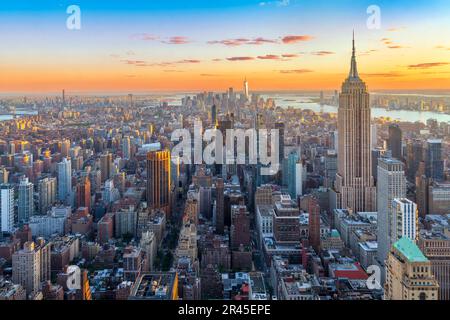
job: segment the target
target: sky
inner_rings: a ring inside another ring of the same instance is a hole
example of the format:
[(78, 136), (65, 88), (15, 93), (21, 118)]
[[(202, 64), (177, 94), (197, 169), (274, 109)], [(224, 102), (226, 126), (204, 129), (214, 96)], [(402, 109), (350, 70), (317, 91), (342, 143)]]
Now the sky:
[[(352, 31), (355, 30), (357, 56), (359, 72), (371, 90), (450, 90), (450, 7), (447, 0), (388, 1), (384, 0), (359, 1), (351, 0), (326, 1), (322, 0), (133, 0), (122, 1), (70, 0), (2, 0), (0, 6), (0, 93), (41, 93), (60, 92), (63, 88), (68, 92), (130, 92), (224, 90), (231, 86), (240, 91), (244, 78), (248, 79), (251, 90), (338, 90), (348, 73), (351, 53)], [(70, 30), (65, 22), (72, 17), (66, 11), (71, 4), (80, 7), (81, 29)], [(367, 12), (370, 5), (378, 6), (380, 11), (379, 28), (368, 28), (367, 21), (373, 14)]]

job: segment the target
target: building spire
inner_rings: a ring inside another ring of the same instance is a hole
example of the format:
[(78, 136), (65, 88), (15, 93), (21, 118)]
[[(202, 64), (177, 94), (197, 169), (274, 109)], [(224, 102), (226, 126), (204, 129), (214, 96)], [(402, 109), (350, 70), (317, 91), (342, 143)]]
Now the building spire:
[(354, 79), (358, 79), (359, 77), (357, 69), (356, 57), (355, 42), (354, 29), (353, 31), (352, 50), (351, 67), (349, 75), (349, 78)]

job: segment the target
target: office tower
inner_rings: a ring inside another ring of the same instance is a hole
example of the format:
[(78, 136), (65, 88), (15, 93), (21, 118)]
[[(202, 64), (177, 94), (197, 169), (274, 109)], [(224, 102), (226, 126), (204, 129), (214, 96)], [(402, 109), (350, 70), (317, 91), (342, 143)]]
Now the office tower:
[(404, 170), (404, 164), (398, 160), (390, 158), (380, 158), (378, 168), (377, 198), (378, 218), (377, 216), (378, 230), (378, 250), (377, 254), (379, 263), (383, 264), (393, 243), (391, 236), (393, 223), (392, 210), (393, 200), (397, 198), (401, 199), (406, 197), (406, 180)]
[(402, 132), (400, 128), (397, 124), (391, 124), (388, 129), (389, 133), (388, 144), (388, 148), (391, 152), (393, 158), (400, 160), (403, 158), (402, 155)]
[(131, 141), (129, 136), (125, 136), (122, 141), (122, 145), (123, 157), (128, 160), (131, 159)]
[(243, 93), (247, 101), (250, 97), (249, 92), (249, 87), (247, 79), (245, 79), (243, 85)]
[(90, 181), (88, 177), (82, 177), (80, 182), (77, 184), (76, 189), (76, 202), (78, 207), (84, 207), (88, 208), (88, 211), (90, 211), (91, 205), (91, 185)]
[(100, 162), (101, 178), (101, 182), (105, 182), (106, 180), (110, 179), (111, 175), (112, 166), (113, 158), (111, 153), (108, 152), (104, 153), (100, 156)]
[(275, 125), (275, 129), (279, 130), (279, 139), (278, 143), (279, 153), (279, 164), (281, 165), (283, 161), (285, 154), (285, 150), (284, 152), (285, 146), (284, 148), (285, 129), (285, 124), (282, 122), (276, 122)]
[(405, 198), (399, 199), (394, 199), (391, 209), (392, 213), (391, 242), (393, 243), (402, 238), (402, 237), (406, 237), (415, 242), (418, 238), (419, 233), (417, 205), (413, 202)]
[(22, 285), (26, 290), (27, 294), (36, 293), (40, 289), (41, 277), (41, 255), (34, 242), (30, 241), (25, 243), (23, 249), (18, 251), (13, 254), (12, 259), (12, 272), (13, 282)]
[(418, 140), (410, 141), (407, 145), (406, 153), (407, 173), (408, 180), (413, 182), (415, 179), (417, 172), (418, 171), (420, 162), (424, 160), (423, 157), (423, 146), (422, 141)]
[(69, 152), (70, 152), (71, 141), (68, 139), (66, 139), (61, 142), (61, 156), (66, 158), (70, 156)]
[(320, 226), (320, 207), (316, 198), (312, 197), (307, 198), (308, 203), (309, 223), (309, 245), (313, 247), (317, 254), (320, 252), (321, 243)]
[(332, 188), (334, 184), (336, 176), (337, 170), (337, 154), (335, 150), (331, 149), (328, 149), (325, 158), (325, 180), (326, 178), (324, 185), (328, 188)]
[(250, 237), (250, 221), (249, 214), (246, 207), (243, 205), (233, 205), (231, 208), (231, 229), (230, 233), (231, 239), (231, 249), (238, 249), (242, 245), (245, 247), (250, 245), (251, 238)]
[(57, 165), (58, 171), (58, 200), (59, 200), (68, 204), (71, 196), (72, 190), (72, 176), (71, 163), (70, 158), (65, 158)]
[(386, 267), (386, 279), (384, 296), (385, 300), (438, 300), (438, 295), (439, 286), (432, 272), (431, 263), (423, 254), (416, 244), (408, 238), (404, 237), (394, 243), (387, 258)]
[(4, 184), (8, 183), (9, 179), (9, 173), (7, 169), (5, 167), (1, 166), (0, 169), (0, 184)]
[(375, 123), (371, 125), (371, 148), (373, 149), (377, 147), (378, 145), (378, 137), (377, 126)]
[(52, 206), (56, 201), (56, 192), (57, 185), (56, 178), (50, 177), (45, 178), (38, 181), (38, 211), (40, 215), (45, 215)]
[(34, 202), (33, 198), (34, 188), (32, 183), (26, 177), (22, 177), (19, 184), (18, 191), (18, 218), (19, 224), (27, 223), (31, 217), (34, 213)]
[(288, 177), (288, 191), (292, 199), (296, 199), (297, 195), (301, 194), (301, 187), (299, 190), (298, 187), (299, 185), (297, 181), (298, 180), (302, 181), (301, 175), (302, 173), (302, 165), (301, 165), (298, 154), (295, 152), (293, 152), (289, 154), (288, 159), (288, 169), (287, 173)]
[(225, 207), (224, 200), (224, 181), (221, 177), (216, 180), (216, 231), (219, 235), (224, 233), (224, 222), (225, 224), (224, 217), (224, 211)]
[(442, 140), (436, 139), (431, 139), (427, 141), (426, 158), (426, 173), (427, 177), (432, 179), (436, 181), (442, 181), (444, 178), (443, 169), (444, 171), (444, 165), (442, 155)]
[(415, 180), (416, 190), (416, 202), (418, 206), (419, 216), (424, 218), (429, 212), (429, 191), (430, 179), (426, 177), (426, 165), (424, 161), (421, 161), (418, 168)]
[(14, 227), (14, 187), (8, 184), (2, 184), (0, 187), (0, 213), (1, 221), (0, 219), (1, 227), (1, 232), (12, 232)]
[[(199, 211), (200, 215), (206, 218), (207, 219), (211, 219), (212, 217), (212, 202), (211, 197), (212, 191), (211, 193), (211, 188), (207, 187), (200, 187), (198, 193)], [(216, 211), (217, 213), (217, 208)]]
[(213, 104), (211, 108), (211, 125), (215, 127), (217, 126), (217, 108), (215, 104)]
[(353, 51), (349, 76), (343, 83), (338, 112), (338, 173), (336, 177), (336, 206), (339, 208), (350, 209), (354, 211), (374, 211), (376, 208), (376, 190), (371, 172), (371, 132), (370, 128), (371, 122), (371, 113), (369, 101), (369, 96), (366, 85), (358, 75), (356, 59), (355, 43), (353, 38)]
[(170, 166), (171, 158), (170, 151), (167, 150), (163, 151), (152, 151), (147, 154), (147, 197), (148, 207), (151, 209), (160, 209), (164, 211), (166, 215), (170, 215), (170, 203), (171, 181), (170, 182), (171, 175), (171, 164)]

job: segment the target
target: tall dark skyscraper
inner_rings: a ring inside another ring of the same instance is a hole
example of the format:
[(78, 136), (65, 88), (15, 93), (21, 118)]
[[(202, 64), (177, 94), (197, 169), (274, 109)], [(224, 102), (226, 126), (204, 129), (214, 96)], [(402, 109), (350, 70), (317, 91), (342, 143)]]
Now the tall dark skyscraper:
[(393, 124), (389, 126), (389, 128), (388, 149), (391, 150), (392, 156), (392, 157), (397, 159), (400, 160), (402, 159), (402, 132), (399, 126), (395, 124)]
[(171, 158), (170, 151), (165, 150), (163, 151), (152, 151), (147, 154), (147, 197), (148, 207), (151, 209), (159, 209), (164, 211), (166, 215), (170, 215), (170, 194), (171, 184), (170, 175), (171, 165), (170, 167)]
[(284, 146), (285, 128), (285, 124), (282, 122), (276, 122), (275, 125), (275, 129), (278, 129), (279, 131), (279, 161), (280, 165), (282, 164), (284, 157)]
[(212, 126), (216, 126), (217, 124), (217, 108), (215, 104), (213, 104), (211, 108), (211, 124)]
[(418, 140), (414, 140), (414, 141), (408, 143), (406, 151), (407, 174), (409, 181), (415, 181), (415, 178), (421, 161), (423, 161), (423, 146), (422, 141)]
[(426, 158), (426, 173), (427, 177), (432, 179), (436, 181), (442, 181), (444, 178), (444, 165), (442, 157), (442, 140), (436, 139), (431, 139), (427, 141)]
[(338, 112), (338, 172), (336, 178), (335, 188), (336, 194), (336, 206), (339, 208), (350, 209), (354, 211), (374, 211), (376, 208), (376, 190), (372, 176), (371, 155), (371, 113), (369, 101), (369, 95), (366, 85), (358, 75), (356, 59), (355, 43), (353, 38), (353, 51), (349, 76), (343, 83)]
[(224, 182), (222, 178), (218, 178), (216, 182), (216, 232), (220, 234), (223, 234), (224, 230)]

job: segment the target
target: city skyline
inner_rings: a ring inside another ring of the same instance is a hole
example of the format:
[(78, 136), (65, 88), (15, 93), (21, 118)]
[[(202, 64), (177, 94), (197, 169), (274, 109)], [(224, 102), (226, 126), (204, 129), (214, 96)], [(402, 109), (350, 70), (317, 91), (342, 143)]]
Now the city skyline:
[(381, 11), (380, 29), (367, 29), (366, 22), (370, 16), (366, 9), (372, 4), (364, 0), (355, 4), (344, 1), (331, 4), (324, 1), (215, 1), (213, 5), (205, 1), (190, 1), (188, 5), (180, 1), (165, 2), (161, 1), (105, 4), (100, 1), (78, 1), (81, 12), (81, 30), (68, 30), (66, 26), (68, 1), (43, 1), (37, 5), (29, 1), (8, 1), (0, 15), (0, 27), (14, 31), (0, 34), (0, 40), (5, 49), (0, 52), (0, 63), (3, 75), (0, 79), (0, 93), (18, 93), (57, 92), (64, 88), (69, 92), (134, 92), (223, 90), (229, 87), (241, 88), (243, 79), (247, 77), (252, 91), (288, 90), (336, 90), (347, 72), (348, 38), (354, 28), (359, 47), (358, 60), (370, 90), (450, 90), (450, 65), (449, 54), (450, 44), (439, 32), (450, 25), (450, 10), (444, 1), (419, 1), (409, 8), (407, 1), (396, 1), (395, 5), (387, 1), (377, 1)]

